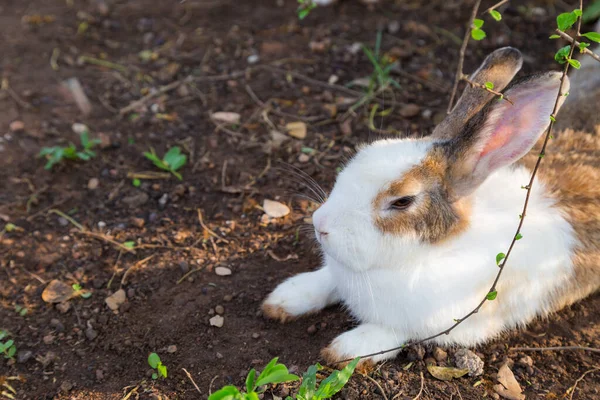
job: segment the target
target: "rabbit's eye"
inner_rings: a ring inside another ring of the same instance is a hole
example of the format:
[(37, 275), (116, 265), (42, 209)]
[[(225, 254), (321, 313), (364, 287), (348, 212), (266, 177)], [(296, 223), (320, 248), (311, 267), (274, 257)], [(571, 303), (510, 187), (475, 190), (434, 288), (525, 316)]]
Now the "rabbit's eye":
[(396, 200), (391, 204), (390, 208), (394, 209), (395, 210), (404, 210), (406, 209), (414, 202), (415, 196), (406, 196)]

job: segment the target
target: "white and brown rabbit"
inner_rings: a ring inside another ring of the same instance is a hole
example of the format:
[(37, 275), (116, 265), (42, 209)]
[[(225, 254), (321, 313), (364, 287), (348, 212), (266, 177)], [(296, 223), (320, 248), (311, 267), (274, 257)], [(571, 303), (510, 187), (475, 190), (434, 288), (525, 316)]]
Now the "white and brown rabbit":
[[(266, 316), (284, 322), (341, 302), (361, 324), (337, 337), (322, 353), (330, 363), (391, 348), (441, 332), (472, 310), (486, 294), (498, 272), (495, 257), (511, 243), (521, 212), (532, 167), (539, 155), (539, 138), (547, 129), (559, 89), (561, 73), (553, 72), (532, 75), (508, 86), (523, 62), (519, 51), (508, 47), (492, 52), (470, 79), (479, 83), (492, 82), (498, 91), (508, 87), (505, 93), (514, 106), (479, 88), (467, 87), (453, 112), (427, 138), (379, 140), (362, 148), (339, 175), (329, 198), (313, 215), (314, 230), (323, 251), (323, 266), (316, 271), (299, 274), (281, 283), (261, 306)], [(562, 129), (551, 142), (531, 194), (521, 239), (516, 244), (497, 287), (497, 297), (448, 334), (433, 340), (440, 345), (475, 346), (587, 296), (600, 287), (600, 139), (598, 135), (600, 91), (600, 64), (590, 59), (574, 77), (569, 97), (560, 96), (561, 103), (567, 98), (572, 110), (593, 109), (587, 116), (581, 112), (559, 113), (557, 119), (568, 125), (568, 117), (594, 123), (596, 132)], [(398, 351), (373, 356), (365, 362), (376, 362), (395, 357)], [(569, 92), (569, 79), (565, 79), (563, 93)]]

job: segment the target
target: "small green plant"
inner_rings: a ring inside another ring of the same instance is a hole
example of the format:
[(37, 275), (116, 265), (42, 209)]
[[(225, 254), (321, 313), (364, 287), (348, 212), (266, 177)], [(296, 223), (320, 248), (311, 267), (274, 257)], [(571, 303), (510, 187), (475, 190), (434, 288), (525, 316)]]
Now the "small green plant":
[(44, 157), (48, 160), (44, 168), (45, 170), (51, 170), (54, 165), (60, 163), (64, 159), (88, 161), (97, 155), (92, 149), (102, 141), (98, 139), (89, 140), (89, 131), (85, 130), (80, 135), (80, 139), (82, 150), (78, 150), (76, 145), (74, 143), (70, 142), (68, 147), (62, 147), (58, 146), (42, 148), (38, 156), (39, 157)]
[[(550, 39), (557, 39), (564, 35), (564, 32), (572, 28), (573, 26), (582, 15), (581, 10), (577, 9), (570, 12), (559, 14), (556, 19), (558, 30), (561, 35), (555, 34), (550, 36)], [(577, 60), (570, 58), (571, 50), (571, 45), (563, 47), (557, 51), (554, 58), (560, 64), (564, 64), (568, 62), (572, 67), (578, 69), (581, 67), (581, 63)], [(600, 33), (594, 32), (589, 32), (580, 34), (579, 36), (594, 42), (600, 42)], [(584, 53), (591, 43), (581, 41), (579, 44), (579, 49), (581, 53)]]
[(92, 297), (92, 293), (82, 288), (83, 287), (79, 284), (77, 283), (72, 285), (72, 288), (74, 292), (72, 297), (76, 297), (78, 296), (85, 299)]
[(132, 185), (135, 187), (140, 187), (141, 185), (141, 180), (138, 178), (134, 178), (132, 181)]
[(376, 90), (374, 89), (383, 90), (391, 85), (400, 88), (400, 85), (390, 77), (391, 71), (395, 64), (387, 55), (381, 53), (382, 32), (378, 31), (376, 39), (375, 48), (372, 50), (363, 45), (362, 50), (373, 66), (374, 70), (370, 78), (368, 90), (370, 94)]
[(168, 171), (172, 173), (176, 177), (180, 180), (182, 180), (182, 176), (177, 171), (187, 163), (187, 157), (181, 153), (181, 149), (176, 146), (170, 149), (163, 157), (162, 159), (158, 157), (154, 149), (152, 147), (149, 152), (145, 152), (143, 153), (145, 157), (154, 163), (154, 165), (160, 169)]
[(18, 304), (15, 304), (14, 308), (16, 313), (18, 313), (21, 317), (25, 317), (27, 315), (28, 311), (29, 310), (25, 307)]
[[(317, 372), (324, 368), (319, 364), (310, 366), (302, 378), (302, 382), (295, 395), (286, 397), (286, 400), (318, 400), (330, 398), (340, 391), (346, 384), (352, 375), (360, 359), (358, 357), (340, 371), (333, 371), (328, 377), (324, 379), (318, 384)], [(259, 395), (264, 389), (257, 391), (260, 387), (270, 384), (283, 383), (297, 381), (299, 377), (289, 373), (285, 365), (277, 363), (278, 358), (274, 358), (257, 378), (255, 368), (250, 371), (246, 379), (246, 392), (241, 392), (234, 386), (226, 386), (209, 396), (209, 400), (257, 400)]]
[(17, 349), (15, 343), (14, 345), (14, 340), (8, 340), (4, 342), (3, 340), (7, 338), (8, 336), (8, 332), (3, 330), (0, 330), (0, 354), (3, 354), (5, 359), (12, 359), (16, 353)]
[(473, 21), (473, 25), (471, 28), (471, 37), (475, 40), (479, 41), (484, 39), (486, 36), (486, 34), (482, 27), (484, 24), (484, 20), (480, 19), (474, 19)]
[(162, 362), (159, 356), (155, 353), (151, 353), (148, 357), (148, 363), (150, 367), (157, 371), (152, 374), (152, 379), (156, 380), (160, 377), (165, 378), (168, 376), (167, 372), (167, 368)]
[(298, 0), (299, 6), (297, 10), (297, 14), (299, 19), (302, 20), (307, 17), (310, 13), (317, 5), (311, 0)]

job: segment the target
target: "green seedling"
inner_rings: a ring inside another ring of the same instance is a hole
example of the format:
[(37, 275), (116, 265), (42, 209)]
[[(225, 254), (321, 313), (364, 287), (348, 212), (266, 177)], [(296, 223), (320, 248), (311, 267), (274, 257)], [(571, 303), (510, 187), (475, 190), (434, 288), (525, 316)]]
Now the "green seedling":
[(16, 224), (9, 223), (8, 222), (0, 232), (0, 237), (2, 237), (5, 233), (9, 233), (15, 231), (24, 231), (24, 229), (15, 225)]
[(28, 311), (29, 310), (25, 307), (15, 304), (14, 308), (16, 313), (18, 313), (21, 317), (25, 317), (27, 315)]
[(135, 187), (140, 187), (141, 185), (141, 180), (138, 178), (134, 178), (132, 181), (132, 185)]
[(251, 369), (246, 378), (246, 393), (240, 391), (234, 386), (226, 386), (209, 396), (209, 400), (259, 400), (258, 395), (265, 390), (260, 388), (269, 384), (297, 381), (299, 377), (290, 373), (285, 365), (277, 363), (278, 359), (277, 357), (270, 361), (261, 373), (256, 377), (257, 373), (255, 369)]
[(12, 359), (16, 353), (17, 349), (15, 345), (13, 340), (10, 340), (2, 341), (8, 337), (8, 332), (3, 330), (0, 330), (0, 354), (3, 354), (5, 359)]
[(182, 176), (177, 171), (187, 163), (187, 157), (181, 153), (181, 149), (176, 146), (170, 149), (163, 157), (162, 159), (158, 157), (153, 148), (150, 149), (150, 152), (145, 152), (143, 153), (145, 157), (154, 163), (154, 165), (160, 169), (171, 172), (174, 176), (180, 180), (182, 180)]
[[(277, 363), (278, 358), (274, 358), (265, 368), (260, 375), (256, 377), (257, 372), (253, 368), (248, 374), (246, 381), (246, 392), (242, 392), (234, 386), (226, 386), (211, 395), (208, 400), (257, 400), (259, 395), (265, 390), (264, 385), (282, 383), (297, 381), (299, 377), (289, 373), (285, 365)], [(358, 357), (340, 371), (333, 371), (328, 377), (324, 379), (318, 384), (317, 372), (324, 368), (319, 364), (314, 365), (308, 368), (307, 372), (302, 376), (302, 382), (297, 391), (293, 396), (286, 397), (286, 400), (314, 400), (329, 399), (341, 390), (346, 384), (353, 373), (359, 361)]]
[(124, 242), (123, 245), (124, 247), (130, 250), (133, 250), (135, 247), (135, 242), (133, 241), (126, 241), (128, 242)]
[(317, 5), (311, 0), (298, 0), (299, 5), (297, 10), (297, 14), (299, 19), (302, 20), (307, 17), (310, 13)]
[(152, 379), (155, 380), (160, 377), (167, 378), (167, 368), (161, 361), (160, 357), (155, 353), (151, 353), (148, 357), (148, 363), (150, 367), (157, 371), (152, 374)]
[(72, 285), (72, 288), (74, 292), (72, 297), (78, 297), (78, 296), (85, 299), (92, 297), (92, 293), (84, 289), (82, 289), (81, 285), (76, 283)]
[(51, 170), (53, 166), (59, 163), (64, 159), (87, 161), (96, 156), (96, 154), (92, 149), (101, 142), (99, 139), (89, 140), (89, 131), (85, 130), (80, 134), (80, 139), (82, 150), (78, 150), (76, 145), (74, 143), (70, 142), (68, 147), (62, 147), (58, 146), (42, 148), (38, 156), (39, 157), (44, 157), (48, 160), (44, 168), (45, 170)]

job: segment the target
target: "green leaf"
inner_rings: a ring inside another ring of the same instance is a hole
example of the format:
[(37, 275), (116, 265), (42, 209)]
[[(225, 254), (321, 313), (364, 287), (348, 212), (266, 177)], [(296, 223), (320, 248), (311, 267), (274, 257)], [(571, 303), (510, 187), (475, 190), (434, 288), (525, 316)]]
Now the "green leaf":
[(303, 374), (302, 381), (297, 394), (299, 398), (309, 399), (313, 399), (316, 389), (317, 379), (316, 374), (319, 369), (320, 365), (316, 364), (317, 365), (312, 365), (308, 368), (307, 372)]
[(72, 289), (75, 291), (79, 291), (82, 290), (82, 286), (81, 285), (76, 283), (72, 285)]
[(573, 11), (573, 15), (574, 13), (576, 17), (581, 17), (582, 15), (582, 11), (580, 9), (576, 9)]
[(129, 249), (133, 249), (135, 246), (135, 242), (133, 241), (128, 241), (123, 243), (123, 246)]
[(471, 30), (471, 37), (475, 40), (480, 41), (478, 40), (482, 40), (486, 37), (486, 33), (482, 30), (478, 28), (475, 28)]
[(159, 375), (165, 378), (167, 378), (167, 367), (163, 364), (159, 362), (159, 363), (157, 366), (157, 368)]
[(596, 32), (586, 32), (588, 33), (584, 33), (580, 36), (583, 36), (595, 42), (600, 42), (600, 33)]
[(483, 26), (484, 22), (484, 20), (480, 19), (474, 19), (473, 22), (473, 26), (475, 26), (477, 28), (481, 28)]
[(485, 87), (491, 90), (495, 89), (494, 88), (494, 84), (491, 82), (485, 82)]
[(264, 374), (264, 370), (263, 373), (256, 381), (255, 386), (258, 387), (268, 384), (271, 384), (296, 381), (300, 378), (294, 374), (289, 374), (288, 370), (286, 366), (282, 364), (278, 364), (269, 369), (268, 374)]
[(87, 291), (82, 293), (81, 292), (80, 297), (81, 297), (85, 299), (87, 299), (91, 297), (92, 295), (92, 293)]
[(496, 262), (499, 267), (501, 262), (504, 258), (505, 260), (506, 255), (503, 253), (498, 253), (496, 256)]
[(180, 148), (177, 146), (173, 146), (175, 147), (170, 148), (163, 158), (164, 163), (169, 166), (172, 166), (173, 162), (180, 156), (181, 152)]
[(253, 392), (256, 388), (255, 383), (256, 374), (256, 371), (253, 367), (253, 369), (251, 369), (247, 376), (245, 384), (246, 386), (246, 390), (249, 394), (249, 392)]
[(584, 50), (590, 46), (590, 44), (585, 42), (580, 42), (579, 45), (579, 49), (582, 54), (586, 51)]
[(550, 119), (552, 122), (556, 122), (556, 118), (554, 116), (550, 115)]
[(557, 21), (557, 25), (560, 30), (565, 31), (571, 28), (573, 24), (577, 21), (578, 17), (577, 12), (579, 12), (579, 10), (575, 10), (577, 11), (567, 13), (563, 13), (557, 16), (556, 21)]
[(238, 389), (234, 386), (226, 386), (216, 392), (215, 392), (208, 397), (208, 400), (235, 400), (243, 398), (241, 394)]
[(4, 228), (6, 232), (11, 232), (17, 228), (17, 226), (16, 225), (11, 223), (7, 223)]
[(492, 17), (493, 18), (497, 21), (499, 21), (503, 18), (502, 17), (501, 13), (495, 10), (490, 10), (489, 12)]
[(256, 392), (252, 392), (247, 394), (245, 400), (261, 400)]
[(568, 61), (571, 66), (576, 69), (580, 69), (581, 65), (581, 63), (577, 60), (573, 59), (569, 59)]
[(491, 301), (496, 299), (497, 295), (497, 291), (495, 290), (490, 292), (486, 295), (486, 299)]
[(159, 379), (158, 378), (158, 374), (157, 373), (153, 373), (152, 375), (152, 379), (155, 380)]
[(549, 39), (558, 39), (562, 36), (555, 34), (554, 34), (550, 36)]
[(13, 347), (14, 341), (12, 340), (8, 340), (7, 342), (3, 344), (4, 349), (7, 349), (11, 347), (12, 345)]
[(132, 181), (132, 185), (135, 187), (140, 187), (141, 185), (141, 180), (137, 178), (134, 178)]
[(520, 233), (519, 233), (515, 236), (515, 240), (519, 240), (523, 238), (522, 234)]
[(144, 152), (143, 155), (148, 159), (154, 163), (154, 165), (161, 169), (169, 171), (169, 168), (156, 154), (153, 148), (149, 149), (152, 151), (148, 152)]
[(0, 331), (0, 340), (2, 340), (8, 336), (8, 332), (1, 330)]
[(15, 354), (17, 349), (14, 345), (10, 347), (8, 351), (8, 358), (13, 358)]
[(80, 135), (80, 139), (81, 145), (85, 148), (83, 149), (88, 148), (89, 145), (90, 147), (89, 134), (87, 130), (84, 130)]
[(330, 398), (341, 390), (345, 385), (353, 373), (357, 365), (361, 358), (356, 358), (340, 371), (333, 371), (329, 377), (322, 381), (317, 392), (314, 396), (318, 399), (323, 399)]
[(562, 64), (566, 63), (570, 52), (570, 45), (568, 45), (558, 50), (554, 57), (555, 59), (558, 63)]
[(158, 365), (161, 361), (159, 356), (155, 353), (151, 353), (148, 357), (148, 363), (151, 367), (152, 368), (156, 369)]
[(19, 311), (19, 315), (22, 317), (26, 316), (28, 312), (28, 309), (27, 308), (23, 308)]

